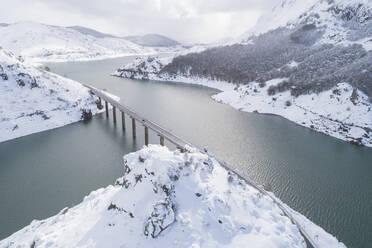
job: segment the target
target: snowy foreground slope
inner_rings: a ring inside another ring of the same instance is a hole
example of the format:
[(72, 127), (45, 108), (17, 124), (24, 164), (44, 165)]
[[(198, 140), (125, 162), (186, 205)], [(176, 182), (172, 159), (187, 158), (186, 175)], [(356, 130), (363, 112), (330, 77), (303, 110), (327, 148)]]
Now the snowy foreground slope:
[[(83, 202), (72, 208), (65, 208), (57, 215), (42, 221), (36, 220), (26, 227), (0, 242), (0, 248), (23, 247), (212, 247), (254, 247), (271, 248), (306, 247), (304, 240), (296, 226), (283, 213), (273, 200), (238, 178), (235, 174), (226, 170), (214, 159), (191, 148), (189, 152), (170, 151), (165, 147), (150, 145), (137, 152), (124, 156), (124, 176), (118, 179), (115, 185), (92, 192)], [(300, 215), (291, 210), (310, 234), (319, 247), (329, 248), (345, 246), (323, 230)]]
[(32, 22), (22, 22), (18, 23), (12, 24), (0, 28), (0, 44), (6, 49), (18, 55), (34, 61), (63, 61), (86, 60), (114, 57), (129, 55), (150, 54), (155, 53), (154, 49), (141, 46), (124, 39), (110, 36), (97, 37), (92, 34), (85, 34), (74, 27), (61, 27), (48, 25)]
[(48, 72), (41, 68), (37, 68), (27, 64), (20, 58), (0, 48), (0, 142), (16, 138), (22, 136), (58, 127), (90, 117), (99, 111), (96, 103), (96, 99), (91, 95), (88, 89), (84, 87), (79, 83), (56, 75)]

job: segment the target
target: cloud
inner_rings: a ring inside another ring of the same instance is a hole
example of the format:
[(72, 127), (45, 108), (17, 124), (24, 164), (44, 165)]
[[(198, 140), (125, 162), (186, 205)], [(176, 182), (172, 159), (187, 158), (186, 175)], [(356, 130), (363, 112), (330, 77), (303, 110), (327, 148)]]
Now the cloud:
[(31, 1), (25, 0), (12, 0), (2, 4), (4, 10), (0, 22), (34, 21), (48, 24), (65, 26), (78, 25), (89, 27), (105, 32), (123, 36), (128, 35), (155, 33), (163, 34), (181, 41), (192, 42), (212, 42), (226, 37), (237, 36), (252, 27), (262, 13), (270, 9), (278, 0), (179, 0), (89, 0), (35, 0)]

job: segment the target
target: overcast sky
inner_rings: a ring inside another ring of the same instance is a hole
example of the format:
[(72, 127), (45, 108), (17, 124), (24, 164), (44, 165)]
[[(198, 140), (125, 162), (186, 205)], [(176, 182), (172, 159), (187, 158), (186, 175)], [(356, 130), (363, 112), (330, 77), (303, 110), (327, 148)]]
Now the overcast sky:
[(253, 26), (263, 12), (271, 9), (278, 0), (88, 0), (3, 0), (0, 22), (12, 23), (20, 21), (34, 21), (49, 24), (65, 26), (78, 25), (89, 27), (100, 31), (122, 36), (151, 33), (159, 33), (184, 42), (213, 42), (226, 37), (238, 36)]

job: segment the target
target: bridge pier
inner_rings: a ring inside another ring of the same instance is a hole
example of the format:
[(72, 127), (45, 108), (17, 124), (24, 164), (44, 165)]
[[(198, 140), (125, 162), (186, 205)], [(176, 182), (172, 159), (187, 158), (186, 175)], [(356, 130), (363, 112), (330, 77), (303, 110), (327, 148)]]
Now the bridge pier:
[(145, 145), (148, 146), (149, 142), (148, 127), (146, 126), (144, 126), (145, 132)]
[(105, 101), (105, 107), (106, 113), (106, 117), (109, 117), (109, 113), (108, 110), (109, 112), (108, 107), (108, 103), (109, 102)]
[(115, 124), (116, 122), (116, 108), (114, 105), (112, 110), (113, 112), (113, 120)]
[(124, 131), (126, 129), (125, 124), (125, 116), (124, 112), (121, 112), (122, 122), (122, 127)]
[(122, 129), (125, 130), (126, 128), (126, 124), (125, 115), (128, 115), (128, 118), (132, 119), (132, 131), (133, 139), (137, 138), (136, 137), (136, 121), (139, 121), (145, 128), (145, 142), (147, 146), (150, 142), (149, 137), (149, 130), (153, 131), (159, 136), (160, 140), (160, 145), (164, 146), (166, 140), (173, 144), (180, 150), (183, 152), (187, 149), (184, 148), (188, 143), (173, 134), (167, 130), (152, 122), (142, 117), (138, 114), (124, 105), (119, 102), (108, 95), (103, 91), (88, 85), (84, 85), (88, 88), (99, 98), (98, 101), (104, 101), (107, 119), (111, 118), (110, 117), (109, 108), (111, 105), (113, 108), (113, 119), (114, 123), (118, 122), (116, 114), (116, 108), (121, 113)]
[(133, 138), (136, 138), (136, 126), (135, 119), (132, 117), (131, 116), (132, 122), (132, 132)]

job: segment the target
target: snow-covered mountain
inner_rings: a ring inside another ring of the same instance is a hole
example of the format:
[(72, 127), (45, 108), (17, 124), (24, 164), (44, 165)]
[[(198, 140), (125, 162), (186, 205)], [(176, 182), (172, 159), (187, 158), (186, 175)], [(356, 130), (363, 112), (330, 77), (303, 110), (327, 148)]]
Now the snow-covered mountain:
[(84, 119), (89, 119), (91, 116), (99, 111), (95, 97), (90, 94), (89, 90), (79, 83), (48, 72), (46, 68), (36, 68), (26, 63), (20, 58), (0, 48), (0, 142), (16, 138), (22, 136), (58, 127)]
[(200, 52), (185, 54), (167, 59), (142, 58), (117, 70), (114, 75), (123, 77), (175, 81), (200, 84), (226, 91), (212, 98), (231, 105), (243, 111), (278, 114), (299, 124), (355, 144), (372, 146), (372, 0), (283, 0), (273, 11), (263, 16), (254, 28), (236, 43), (204, 50)]
[(103, 34), (99, 36), (97, 31), (81, 27), (63, 27), (47, 25), (33, 22), (21, 22), (4, 26), (0, 26), (0, 45), (6, 49), (16, 54), (35, 61), (60, 61), (83, 60), (96, 59), (128, 55), (149, 54), (155, 53), (154, 49), (141, 46), (122, 38), (118, 38)]
[(66, 28), (68, 28), (73, 29), (85, 35), (89, 35), (98, 38), (103, 38), (107, 37), (114, 38), (120, 38), (118, 37), (113, 35), (100, 32), (93, 29), (88, 28), (81, 26), (70, 26)]
[[(166, 147), (150, 145), (135, 153), (124, 156), (124, 176), (116, 181), (115, 185), (92, 192), (78, 206), (63, 209), (57, 215), (45, 220), (35, 220), (28, 226), (0, 242), (0, 248), (27, 247), (183, 247), (229, 247), (233, 248), (246, 247), (278, 247), (305, 248), (306, 244), (299, 230), (276, 204), (272, 198), (253, 187), (233, 173), (225, 169), (213, 158), (189, 147), (190, 152), (169, 151)], [(286, 207), (311, 237), (319, 248), (346, 248), (343, 244), (301, 215)]]
[(135, 36), (131, 36), (123, 37), (126, 39), (132, 42), (142, 46), (151, 47), (172, 47), (180, 45), (180, 43), (174, 40), (162, 35), (154, 34), (145, 34), (147, 35)]
[(372, 0), (284, 0), (259, 19), (255, 27), (247, 32), (240, 38), (242, 42), (248, 42), (252, 35), (258, 35), (280, 28), (285, 28), (294, 29), (300, 26), (307, 25), (312, 25), (324, 33), (318, 43), (331, 43), (335, 44), (342, 43), (347, 44), (354, 43), (363, 44), (367, 50), (372, 50), (372, 27), (371, 23), (372, 15)]

